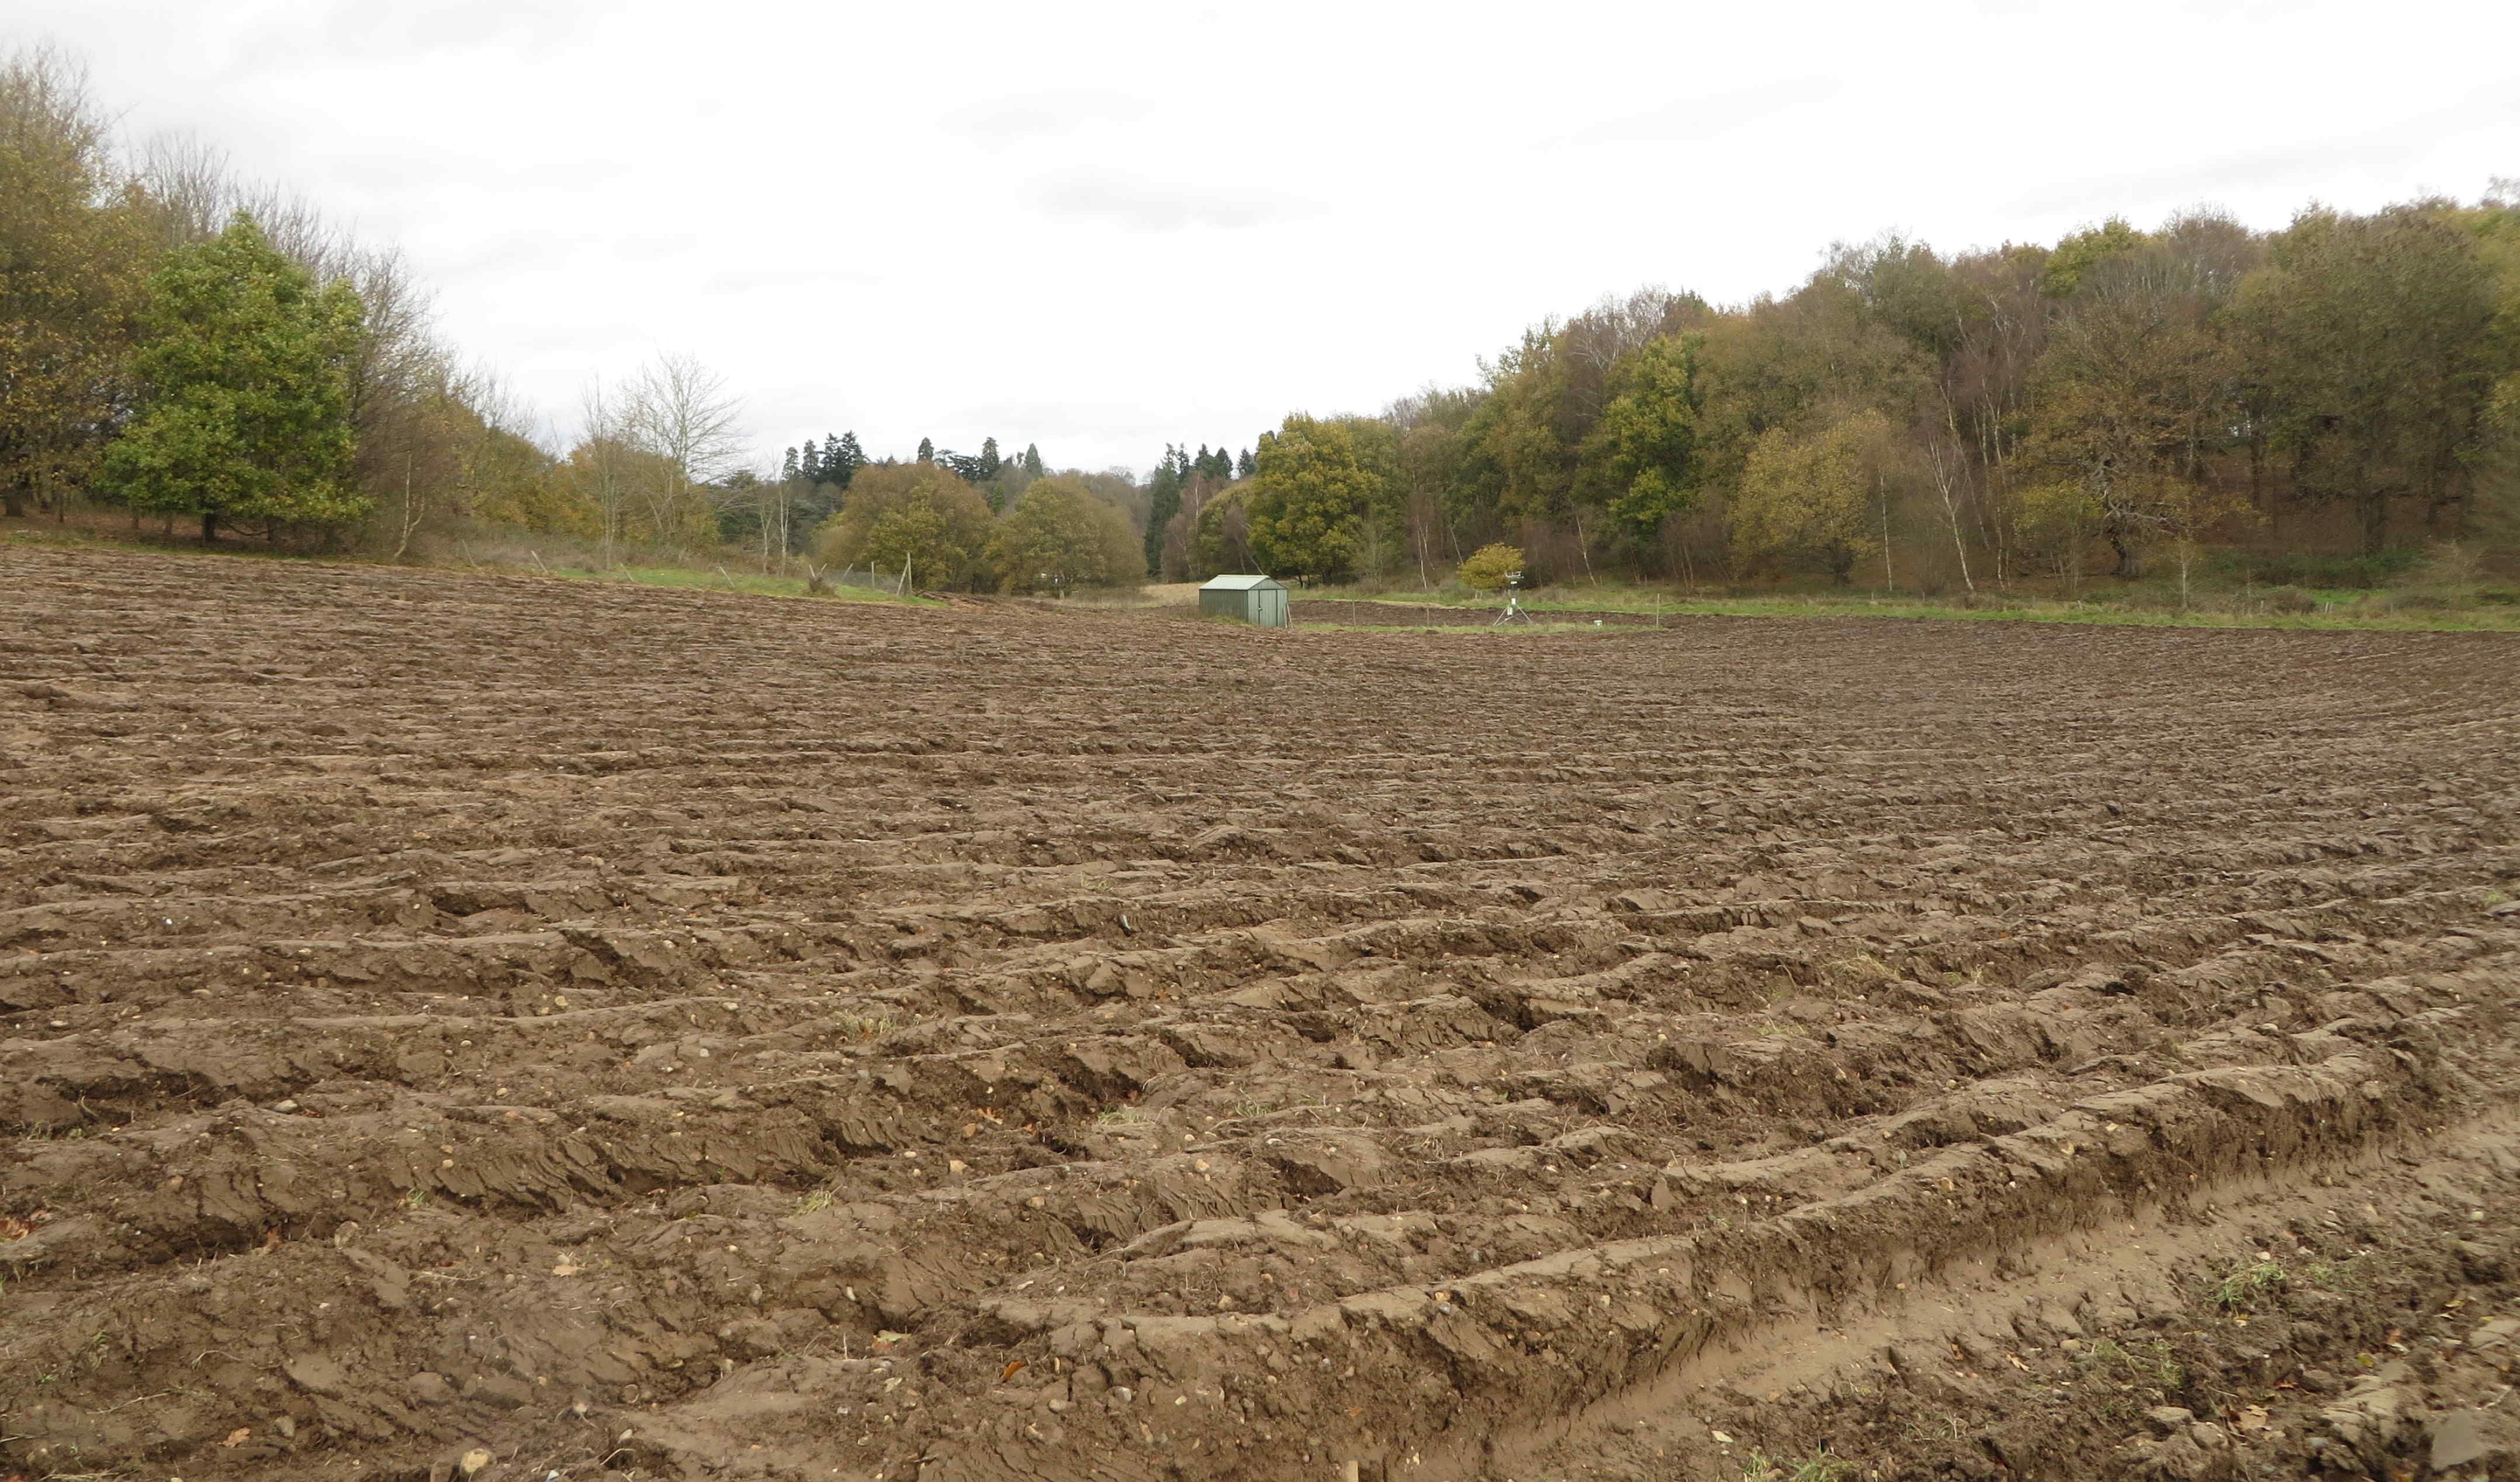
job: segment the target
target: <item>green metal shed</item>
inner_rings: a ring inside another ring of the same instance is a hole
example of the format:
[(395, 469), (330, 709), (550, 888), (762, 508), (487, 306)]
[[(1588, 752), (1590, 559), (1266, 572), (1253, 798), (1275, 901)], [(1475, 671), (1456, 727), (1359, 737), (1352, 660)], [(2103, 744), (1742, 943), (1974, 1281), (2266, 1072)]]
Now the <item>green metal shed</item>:
[(1287, 588), (1272, 578), (1261, 574), (1222, 574), (1205, 583), (1199, 590), (1199, 605), (1202, 615), (1227, 617), (1261, 626), (1289, 626), (1289, 598)]

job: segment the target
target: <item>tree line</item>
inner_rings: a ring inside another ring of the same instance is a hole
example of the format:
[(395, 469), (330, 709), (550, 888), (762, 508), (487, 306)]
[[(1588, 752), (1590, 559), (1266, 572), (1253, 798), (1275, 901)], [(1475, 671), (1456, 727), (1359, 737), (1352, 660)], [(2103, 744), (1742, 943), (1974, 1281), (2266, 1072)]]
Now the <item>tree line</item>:
[(2139, 575), (2164, 559), (2185, 567), (2214, 546), (2334, 554), (2367, 562), (2429, 541), (2520, 546), (2520, 183), (2502, 181), (2479, 202), (2425, 199), (2363, 214), (2312, 206), (2279, 231), (2258, 232), (2217, 212), (2185, 212), (2148, 231), (2114, 218), (2048, 245), (2013, 245), (1949, 255), (1896, 236), (1838, 247), (1793, 292), (1724, 308), (1685, 292), (1646, 291), (1531, 328), (1465, 387), (1425, 389), (1372, 416), (1292, 416), (1259, 441), (1251, 476), (1185, 498), (1161, 543), (1166, 570), (1192, 576), (1240, 565), (1319, 578), (1411, 574), (1428, 583), (1487, 543), (1517, 543), (1542, 580), (1620, 573), (1735, 578), (1775, 573), (1952, 591), (2031, 576)]
[(470, 367), (434, 328), (427, 295), (396, 252), (361, 246), (279, 189), (248, 184), (215, 153), (176, 140), (121, 149), (76, 60), (45, 47), (0, 57), (0, 511), (65, 515), (75, 502), (198, 522), (204, 541), (231, 530), (326, 546), (357, 545), (399, 557), (431, 533), (488, 529), (574, 537), (608, 566), (635, 551), (755, 551), (767, 564), (830, 552), (845, 562), (912, 565), (923, 584), (1057, 588), (1140, 577), (1147, 492), (1128, 476), (1052, 473), (1036, 444), (1009, 458), (993, 436), (968, 455), (922, 441), (913, 461), (874, 460), (852, 430), (788, 449), (776, 471), (751, 468), (738, 401), (720, 375), (689, 356), (664, 352), (620, 382), (591, 381), (566, 444), (545, 448), (535, 417), (492, 374)]
[[(2363, 213), (2312, 206), (2275, 232), (2195, 211), (2143, 231), (2114, 218), (2055, 241), (1947, 253), (1895, 236), (1837, 247), (1793, 291), (1729, 306), (1654, 289), (1530, 328), (1464, 387), (1428, 387), (1369, 416), (1290, 415), (1248, 449), (1167, 444), (1151, 474), (1053, 472), (1036, 445), (874, 458), (852, 430), (809, 441), (757, 469), (725, 380), (688, 356), (662, 353), (622, 381), (590, 382), (568, 441), (546, 446), (533, 412), (437, 334), (425, 292), (396, 252), (356, 243), (285, 192), (246, 182), (215, 153), (175, 140), (121, 149), (74, 61), (39, 47), (0, 59), (0, 507), (14, 517), (86, 502), (202, 525), (403, 554), (434, 533), (487, 526), (581, 539), (608, 564), (636, 549), (746, 550), (762, 559), (909, 566), (930, 584), (1038, 588), (1262, 568), (1283, 575), (1436, 579), (1488, 544), (1517, 545), (1539, 580), (1612, 573), (1732, 580), (1776, 574), (1934, 591), (2189, 565), (2217, 548), (2326, 554), (2370, 564), (2444, 540), (2508, 556), (2520, 547), (2520, 185), (2505, 181), (2474, 202), (2429, 198)], [(1117, 514), (1135, 560), (1109, 539)]]
[(206, 538), (225, 527), (336, 535), (356, 526), (388, 550), (403, 550), (430, 509), (459, 504), (520, 514), (548, 505), (552, 459), (530, 440), (528, 416), (495, 376), (469, 366), (434, 331), (427, 295), (396, 251), (358, 244), (286, 192), (243, 180), (216, 152), (177, 138), (122, 150), (76, 61), (45, 47), (0, 56), (0, 509), (17, 517), (84, 501), (199, 521)]

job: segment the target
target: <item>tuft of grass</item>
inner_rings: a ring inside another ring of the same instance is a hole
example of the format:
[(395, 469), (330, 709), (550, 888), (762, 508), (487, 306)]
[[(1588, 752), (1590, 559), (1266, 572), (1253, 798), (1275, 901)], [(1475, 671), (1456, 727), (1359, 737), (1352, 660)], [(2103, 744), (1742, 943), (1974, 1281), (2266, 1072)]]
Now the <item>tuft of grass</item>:
[(1824, 1444), (1818, 1452), (1803, 1460), (1773, 1459), (1755, 1450), (1743, 1464), (1742, 1482), (1839, 1482), (1856, 1474), (1856, 1462), (1834, 1456)]
[(2132, 1349), (2104, 1337), (2094, 1341), (2076, 1355), (2076, 1363), (2087, 1371), (2101, 1374), (2122, 1383), (2168, 1395), (2178, 1392), (2185, 1383), (2186, 1371), (2166, 1340), (2157, 1338)]
[(2212, 1304), (2228, 1313), (2253, 1312), (2271, 1302), (2291, 1284), (2292, 1277), (2283, 1266), (2272, 1260), (2258, 1260), (2242, 1264), (2215, 1284), (2209, 1298)]

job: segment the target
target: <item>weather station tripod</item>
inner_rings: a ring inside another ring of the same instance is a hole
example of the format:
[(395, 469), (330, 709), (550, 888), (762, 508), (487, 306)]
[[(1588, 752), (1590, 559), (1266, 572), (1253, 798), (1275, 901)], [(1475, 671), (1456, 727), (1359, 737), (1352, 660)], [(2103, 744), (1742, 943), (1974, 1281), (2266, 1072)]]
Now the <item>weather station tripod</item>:
[(1491, 627), (1502, 626), (1517, 621), (1528, 624), (1534, 622), (1529, 613), (1519, 606), (1518, 588), (1521, 573), (1517, 571), (1508, 577), (1506, 593), (1507, 605)]

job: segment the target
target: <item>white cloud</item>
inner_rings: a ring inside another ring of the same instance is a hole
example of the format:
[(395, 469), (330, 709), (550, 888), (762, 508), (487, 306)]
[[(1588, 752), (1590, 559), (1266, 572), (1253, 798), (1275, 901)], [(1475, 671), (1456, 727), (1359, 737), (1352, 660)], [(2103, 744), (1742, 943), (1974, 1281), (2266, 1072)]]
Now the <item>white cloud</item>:
[(1061, 89), (1005, 97), (983, 97), (946, 118), (948, 128), (991, 144), (1006, 145), (1079, 132), (1099, 125), (1139, 123), (1164, 112), (1160, 104), (1146, 97), (1100, 89)]
[(1164, 184), (1098, 171), (1079, 171), (1049, 182), (1032, 199), (1047, 216), (1081, 222), (1104, 222), (1137, 231), (1175, 231), (1194, 226), (1233, 230), (1290, 220), (1319, 211), (1318, 205), (1276, 192)]

